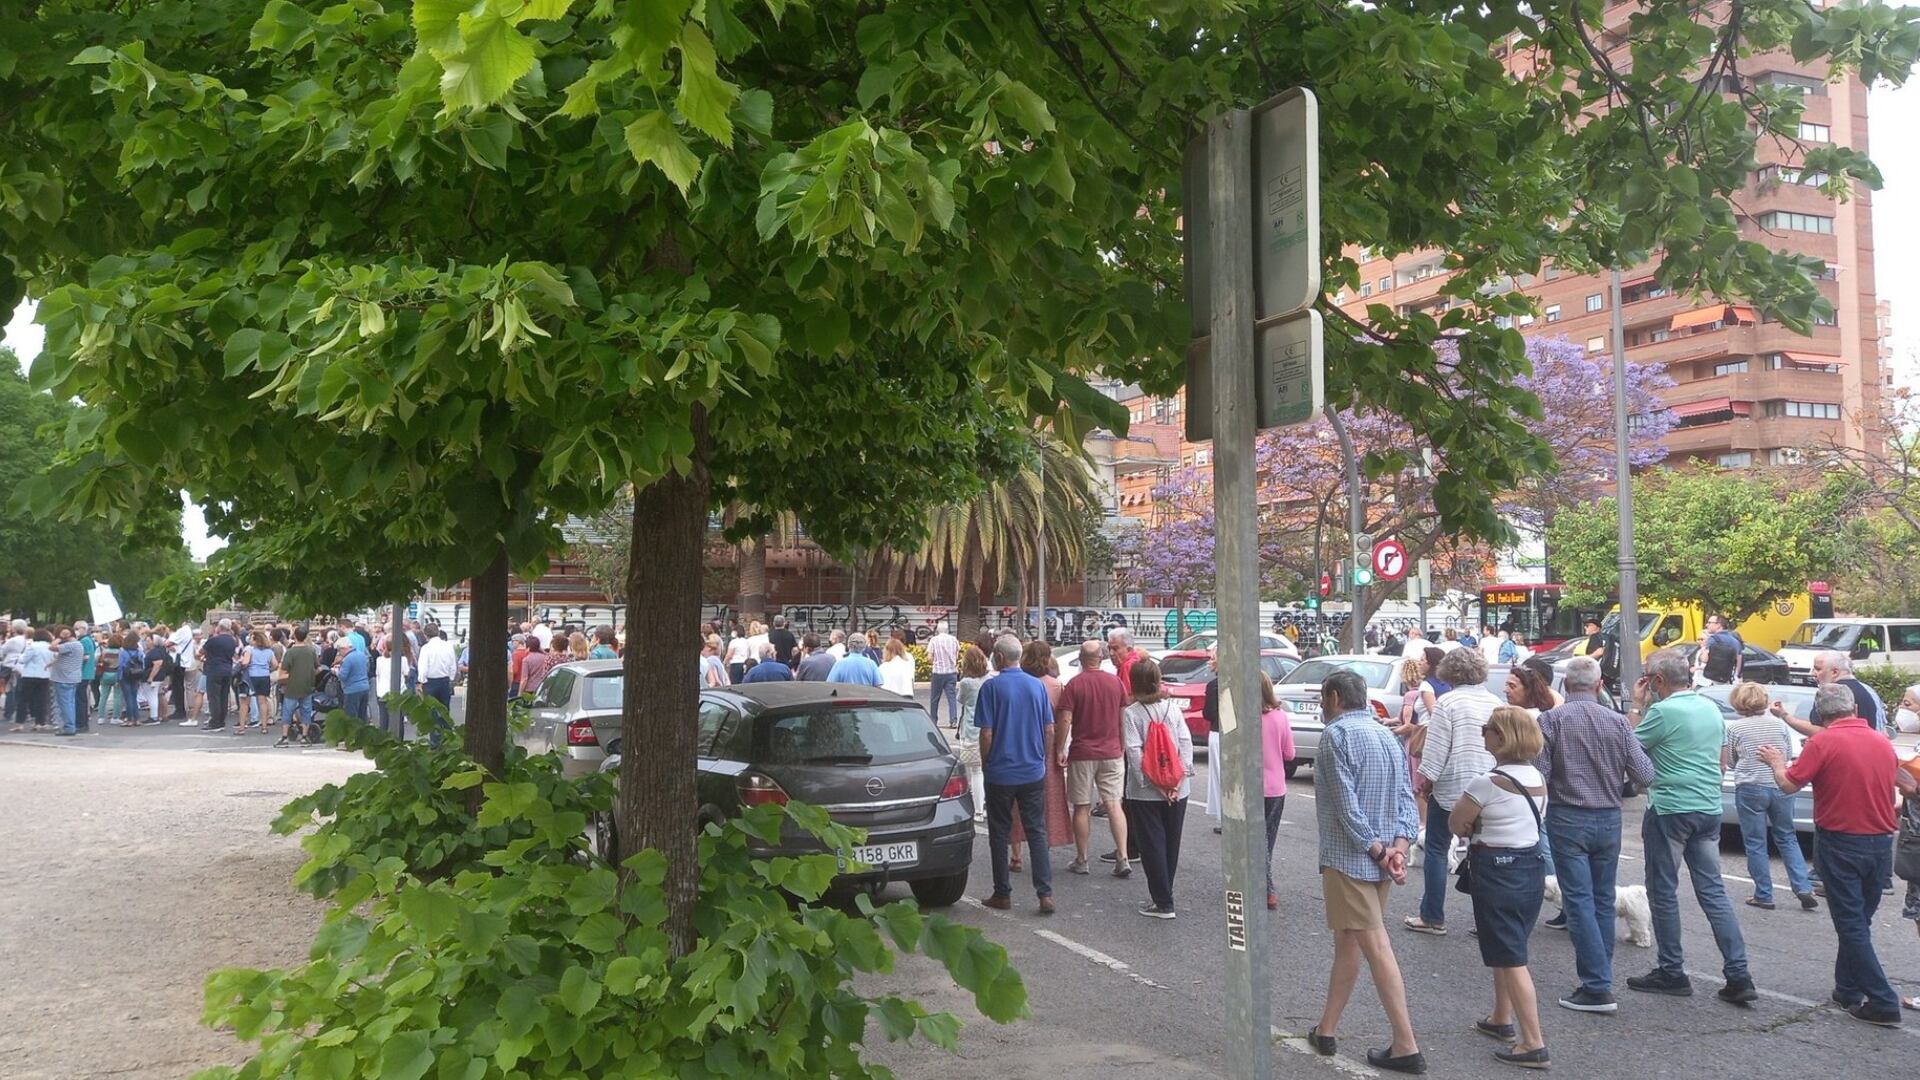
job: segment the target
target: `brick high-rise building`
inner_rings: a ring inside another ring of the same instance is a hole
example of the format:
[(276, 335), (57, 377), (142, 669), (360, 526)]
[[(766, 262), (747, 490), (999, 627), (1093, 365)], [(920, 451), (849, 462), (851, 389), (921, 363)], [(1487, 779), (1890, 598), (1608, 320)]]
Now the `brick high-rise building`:
[[(1622, 299), (1627, 359), (1634, 364), (1663, 364), (1676, 384), (1664, 397), (1680, 419), (1664, 442), (1675, 462), (1692, 459), (1731, 468), (1800, 462), (1803, 448), (1833, 444), (1859, 448), (1875, 437), (1884, 378), (1881, 311), (1876, 299), (1871, 198), (1857, 186), (1849, 201), (1836, 201), (1819, 190), (1826, 177), (1797, 170), (1801, 148), (1790, 141), (1760, 140), (1757, 168), (1739, 198), (1743, 235), (1781, 250), (1823, 259), (1828, 270), (1819, 288), (1834, 305), (1834, 318), (1805, 337), (1743, 305), (1671, 294), (1654, 283), (1654, 264), (1624, 273)], [(1829, 81), (1824, 68), (1797, 63), (1789, 55), (1767, 54), (1739, 60), (1738, 79), (1797, 89), (1807, 97), (1798, 140), (1808, 146), (1832, 143), (1869, 151), (1867, 89), (1856, 76)], [(1539, 300), (1541, 315), (1518, 319), (1523, 334), (1565, 336), (1599, 355), (1610, 352), (1611, 303), (1606, 275), (1567, 274), (1549, 266), (1539, 275), (1524, 275), (1513, 285)], [(1356, 293), (1343, 290), (1333, 299), (1358, 316), (1369, 303), (1436, 313), (1450, 303), (1437, 292), (1447, 276), (1437, 252), (1380, 258), (1361, 252), (1362, 285)], [(1617, 2), (1608, 8), (1609, 43), (1624, 51), (1624, 26), (1635, 5)]]

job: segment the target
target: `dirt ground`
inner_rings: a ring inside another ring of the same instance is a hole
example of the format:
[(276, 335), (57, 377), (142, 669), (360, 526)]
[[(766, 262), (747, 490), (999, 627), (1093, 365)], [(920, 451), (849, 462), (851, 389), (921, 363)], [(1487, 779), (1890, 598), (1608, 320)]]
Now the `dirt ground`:
[(365, 762), (335, 751), (205, 752), (35, 745), (0, 740), (0, 801), (9, 820), (0, 833), (0, 988), (9, 1006), (0, 1033), (0, 1076), (13, 1080), (77, 1080), (81, 1078), (180, 1078), (206, 1066), (243, 1060), (246, 1048), (229, 1035), (199, 1026), (204, 976), (220, 966), (280, 966), (301, 961), (322, 909), (287, 883), (304, 855), (294, 839), (272, 836), (267, 826), (288, 798), (350, 774)]

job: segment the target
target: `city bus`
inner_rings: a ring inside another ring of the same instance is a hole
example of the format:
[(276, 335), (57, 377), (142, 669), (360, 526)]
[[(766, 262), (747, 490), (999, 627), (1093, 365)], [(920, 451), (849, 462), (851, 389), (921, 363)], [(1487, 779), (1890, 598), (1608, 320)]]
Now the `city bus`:
[(1538, 650), (1551, 648), (1571, 639), (1584, 636), (1583, 624), (1586, 617), (1602, 615), (1607, 607), (1581, 608), (1561, 605), (1562, 584), (1528, 584), (1486, 586), (1480, 591), (1481, 621), (1489, 634), (1503, 630), (1519, 635), (1528, 647)]

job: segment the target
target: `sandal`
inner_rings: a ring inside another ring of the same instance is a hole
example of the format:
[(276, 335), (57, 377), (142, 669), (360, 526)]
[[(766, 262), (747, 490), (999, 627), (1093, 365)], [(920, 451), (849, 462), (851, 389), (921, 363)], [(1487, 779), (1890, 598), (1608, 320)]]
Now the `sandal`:
[(1905, 998), (1901, 1001), (1903, 1008), (1911, 1010), (1920, 1011), (1920, 995), (1915, 997)]
[(1432, 936), (1444, 936), (1447, 932), (1445, 925), (1435, 925), (1426, 923), (1419, 915), (1407, 916), (1403, 921), (1403, 926), (1411, 931)]

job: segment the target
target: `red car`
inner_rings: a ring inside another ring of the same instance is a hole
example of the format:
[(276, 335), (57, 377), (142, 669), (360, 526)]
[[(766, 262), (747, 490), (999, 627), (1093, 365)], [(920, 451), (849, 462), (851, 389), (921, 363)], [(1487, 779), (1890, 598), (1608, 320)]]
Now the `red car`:
[[(1204, 704), (1207, 685), (1215, 676), (1211, 663), (1213, 653), (1203, 650), (1183, 650), (1166, 653), (1160, 661), (1163, 686), (1168, 696), (1180, 701), (1185, 718), (1196, 746), (1204, 748), (1211, 728), (1204, 715)], [(1284, 681), (1286, 674), (1302, 662), (1275, 649), (1262, 650), (1260, 661), (1261, 668), (1276, 684)]]

